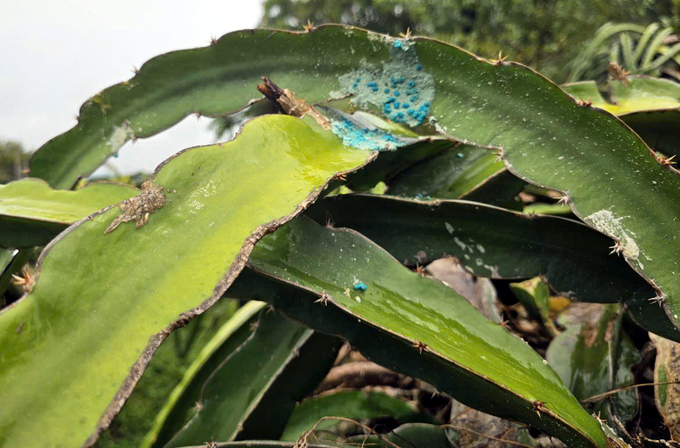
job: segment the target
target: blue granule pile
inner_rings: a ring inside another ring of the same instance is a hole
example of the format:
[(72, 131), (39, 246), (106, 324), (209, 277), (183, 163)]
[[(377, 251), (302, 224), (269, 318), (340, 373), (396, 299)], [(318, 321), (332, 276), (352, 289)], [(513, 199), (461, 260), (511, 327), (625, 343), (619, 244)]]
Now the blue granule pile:
[(372, 105), (392, 122), (404, 124), (411, 127), (419, 126), (425, 122), (431, 113), (431, 109), (435, 96), (435, 85), (434, 78), (425, 69), (418, 58), (415, 42), (400, 40), (385, 40), (390, 57), (389, 60), (379, 65), (363, 62), (360, 68), (341, 76), (339, 80), (342, 87), (341, 95), (352, 94), (351, 102), (362, 107)]
[(332, 124), (332, 129), (333, 133), (343, 138), (344, 145), (360, 149), (383, 151), (386, 150), (393, 150), (404, 144), (398, 138), (391, 134), (376, 128), (371, 129), (359, 127), (347, 118), (340, 120), (334, 120)]
[(354, 284), (354, 288), (356, 291), (360, 291), (363, 292), (367, 290), (367, 286), (362, 282), (357, 282), (359, 283)]

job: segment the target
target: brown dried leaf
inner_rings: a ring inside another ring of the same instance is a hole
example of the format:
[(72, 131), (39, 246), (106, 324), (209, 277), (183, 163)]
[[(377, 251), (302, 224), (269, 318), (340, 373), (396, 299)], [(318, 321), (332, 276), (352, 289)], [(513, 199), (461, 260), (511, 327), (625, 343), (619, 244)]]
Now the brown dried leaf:
[(431, 262), (425, 269), (426, 273), (441, 281), (454, 290), (466, 299), (485, 316), (494, 322), (499, 323), (501, 320), (501, 316), (497, 301), (495, 288), (489, 279), (481, 278), (477, 278), (471, 274), (453, 258), (444, 258)]
[[(528, 434), (528, 430), (514, 422), (477, 411), (453, 400), (451, 411), (451, 419), (447, 431), (449, 439), (454, 447), (481, 448), (517, 448), (518, 443), (524, 446), (538, 446), (537, 442)], [(551, 446), (563, 448), (564, 444), (559, 443)]]
[(658, 383), (655, 387), (655, 400), (658, 409), (670, 431), (672, 440), (680, 441), (680, 383), (680, 344), (650, 333), (650, 338), (656, 347), (657, 353), (654, 376), (654, 382)]
[(630, 73), (622, 68), (620, 65), (614, 62), (607, 62), (607, 70), (611, 80), (621, 81), (625, 88), (628, 86), (628, 76)]

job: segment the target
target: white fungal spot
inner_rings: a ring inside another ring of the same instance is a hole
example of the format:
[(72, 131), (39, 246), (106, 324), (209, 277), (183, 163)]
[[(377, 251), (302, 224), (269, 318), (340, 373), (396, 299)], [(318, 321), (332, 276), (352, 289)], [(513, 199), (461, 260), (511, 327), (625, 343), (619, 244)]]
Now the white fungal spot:
[(625, 257), (637, 261), (639, 265), (643, 268), (642, 264), (638, 260), (640, 253), (639, 247), (630, 235), (634, 233), (626, 230), (622, 223), (623, 218), (618, 218), (609, 210), (600, 210), (586, 217), (585, 221), (590, 223), (598, 230), (617, 239), (623, 247), (622, 251)]
[(213, 181), (211, 180), (204, 185), (198, 188), (196, 193), (192, 194), (192, 198), (198, 196), (196, 195), (201, 195), (206, 198), (211, 196), (217, 193), (217, 189)]
[(344, 98), (348, 95), (345, 92), (341, 91), (334, 90), (329, 92), (328, 96), (330, 100), (339, 100)]
[[(439, 123), (434, 117), (430, 117), (429, 119), (429, 123), (434, 127), (437, 132), (443, 135), (447, 135), (448, 133), (448, 129), (444, 126)], [(454, 130), (455, 132), (455, 127)]]
[(367, 33), (367, 36), (370, 41), (379, 41), (379, 42), (383, 41), (383, 36), (379, 34), (371, 32)]
[(133, 132), (131, 128), (127, 122), (125, 122), (119, 127), (115, 127), (112, 133), (107, 142), (107, 144), (111, 149), (115, 153), (129, 138), (134, 136)]
[(198, 213), (199, 211), (205, 207), (206, 206), (202, 203), (196, 200), (192, 200), (188, 205), (190, 209), (190, 211), (194, 214)]

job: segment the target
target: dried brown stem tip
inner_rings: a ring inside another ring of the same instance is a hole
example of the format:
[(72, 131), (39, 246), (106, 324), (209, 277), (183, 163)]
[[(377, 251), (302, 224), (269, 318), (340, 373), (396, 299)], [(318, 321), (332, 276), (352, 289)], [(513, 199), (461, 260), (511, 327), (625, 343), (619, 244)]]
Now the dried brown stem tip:
[(263, 84), (257, 84), (258, 91), (275, 104), (279, 111), (285, 114), (301, 118), (309, 114), (323, 129), (330, 130), (330, 121), (312, 106), (308, 104), (302, 99), (296, 97), (294, 93), (287, 89), (282, 89), (269, 79), (262, 76)]
[[(257, 90), (261, 93), (268, 99), (276, 104), (279, 108), (281, 107), (278, 103), (278, 99), (282, 96), (283, 92), (276, 84), (266, 77), (262, 77), (263, 84), (257, 84)], [(283, 112), (283, 109), (280, 111)]]

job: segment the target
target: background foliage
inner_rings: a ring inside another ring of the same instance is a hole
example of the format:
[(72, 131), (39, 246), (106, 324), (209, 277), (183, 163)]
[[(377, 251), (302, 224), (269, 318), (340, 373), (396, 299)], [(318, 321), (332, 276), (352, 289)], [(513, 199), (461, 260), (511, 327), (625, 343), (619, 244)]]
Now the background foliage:
[(309, 20), (315, 23), (338, 23), (363, 27), (374, 31), (395, 35), (405, 32), (409, 27), (415, 34), (430, 36), (464, 48), (483, 57), (494, 58), (501, 51), (511, 59), (531, 66), (558, 83), (565, 81), (564, 66), (580, 52), (584, 42), (593, 36), (597, 29), (607, 22), (632, 22), (643, 25), (660, 20), (675, 27), (680, 19), (680, 2), (676, 0), (556, 0), (484, 0), (480, 1), (462, 0), (266, 0), (261, 26), (279, 28), (299, 28)]

